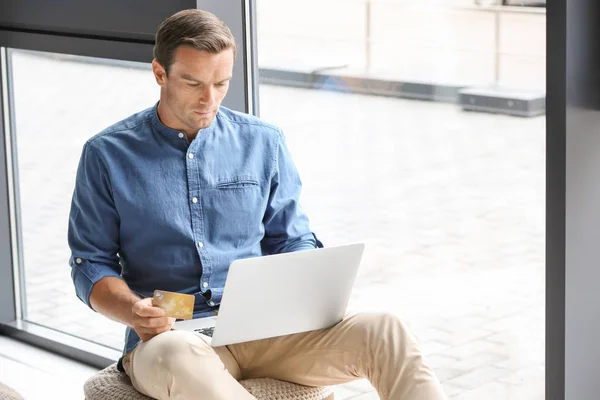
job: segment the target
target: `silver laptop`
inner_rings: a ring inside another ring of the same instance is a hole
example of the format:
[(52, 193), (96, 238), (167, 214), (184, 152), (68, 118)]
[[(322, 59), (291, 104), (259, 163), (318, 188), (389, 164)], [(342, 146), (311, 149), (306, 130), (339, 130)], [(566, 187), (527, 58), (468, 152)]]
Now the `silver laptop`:
[(211, 345), (215, 347), (331, 327), (341, 321), (345, 314), (364, 249), (363, 243), (316, 249), (237, 260), (231, 264), (226, 281), (218, 316), (176, 322), (173, 329), (195, 331), (212, 337)]

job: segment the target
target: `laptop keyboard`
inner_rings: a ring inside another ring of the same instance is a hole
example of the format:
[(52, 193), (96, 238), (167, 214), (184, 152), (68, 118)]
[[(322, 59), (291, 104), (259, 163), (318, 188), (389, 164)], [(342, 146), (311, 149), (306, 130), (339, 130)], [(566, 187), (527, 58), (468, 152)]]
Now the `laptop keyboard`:
[(203, 328), (199, 329), (195, 329), (194, 331), (210, 337), (214, 336), (213, 335), (214, 329), (215, 328), (214, 326), (212, 327)]

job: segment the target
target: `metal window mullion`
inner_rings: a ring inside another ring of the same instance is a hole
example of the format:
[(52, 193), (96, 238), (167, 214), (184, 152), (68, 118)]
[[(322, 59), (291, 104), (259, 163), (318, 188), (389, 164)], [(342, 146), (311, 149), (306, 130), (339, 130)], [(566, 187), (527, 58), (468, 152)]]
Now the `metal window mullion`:
[(246, 84), (247, 102), (248, 106), (247, 113), (259, 116), (258, 89), (258, 68), (256, 34), (256, 2), (253, 0), (244, 0), (243, 7), (244, 8), (243, 21), (245, 33), (244, 44), (245, 48), (246, 78)]
[(23, 319), (26, 315), (25, 280), (25, 273), (23, 263), (23, 255), (21, 227), (19, 215), (20, 215), (18, 182), (18, 169), (15, 124), (13, 79), (10, 49), (2, 47), (0, 56), (2, 83), (2, 95), (4, 130), (8, 196), (9, 222), (11, 245), (12, 264), (15, 306), (15, 315), (17, 320)]

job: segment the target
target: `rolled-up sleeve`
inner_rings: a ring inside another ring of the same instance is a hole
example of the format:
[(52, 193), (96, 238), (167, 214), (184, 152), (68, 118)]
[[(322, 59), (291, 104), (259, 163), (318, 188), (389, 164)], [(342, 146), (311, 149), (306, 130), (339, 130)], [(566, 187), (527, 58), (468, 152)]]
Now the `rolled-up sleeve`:
[(71, 250), (71, 256), (69, 262), (72, 269), (71, 274), (78, 298), (91, 307), (89, 298), (94, 284), (104, 277), (121, 277), (121, 271), (118, 254), (119, 248), (119, 229), (120, 219), (114, 204), (108, 171), (98, 151), (93, 145), (93, 141), (88, 141), (84, 146), (78, 167), (68, 224), (68, 243)]
[(279, 131), (277, 137), (278, 142), (273, 171), (271, 177), (270, 195), (263, 221), (265, 229), (265, 235), (262, 241), (263, 252), (267, 254), (274, 254), (311, 249), (323, 246), (314, 233), (310, 231), (308, 218), (300, 206), (299, 201), (302, 185), (298, 172), (287, 147), (283, 133)]

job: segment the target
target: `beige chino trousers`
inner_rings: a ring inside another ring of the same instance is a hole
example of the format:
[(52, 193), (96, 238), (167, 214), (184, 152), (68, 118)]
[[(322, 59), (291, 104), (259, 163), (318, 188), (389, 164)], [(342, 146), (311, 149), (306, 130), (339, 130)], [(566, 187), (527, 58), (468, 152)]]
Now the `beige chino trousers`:
[(429, 367), (425, 363), (415, 338), (400, 319), (390, 314), (374, 313), (359, 313), (345, 317), (343, 321), (331, 328), (214, 348), (210, 346), (210, 338), (203, 335), (174, 330), (159, 335), (146, 342), (140, 342), (133, 351), (124, 357), (123, 366), (138, 391), (159, 400), (175, 399), (180, 400), (249, 400), (256, 399), (237, 382), (241, 379), (258, 378), (272, 378), (312, 386), (324, 386), (340, 384), (367, 377), (383, 400), (433, 400), (446, 399), (440, 384)]

